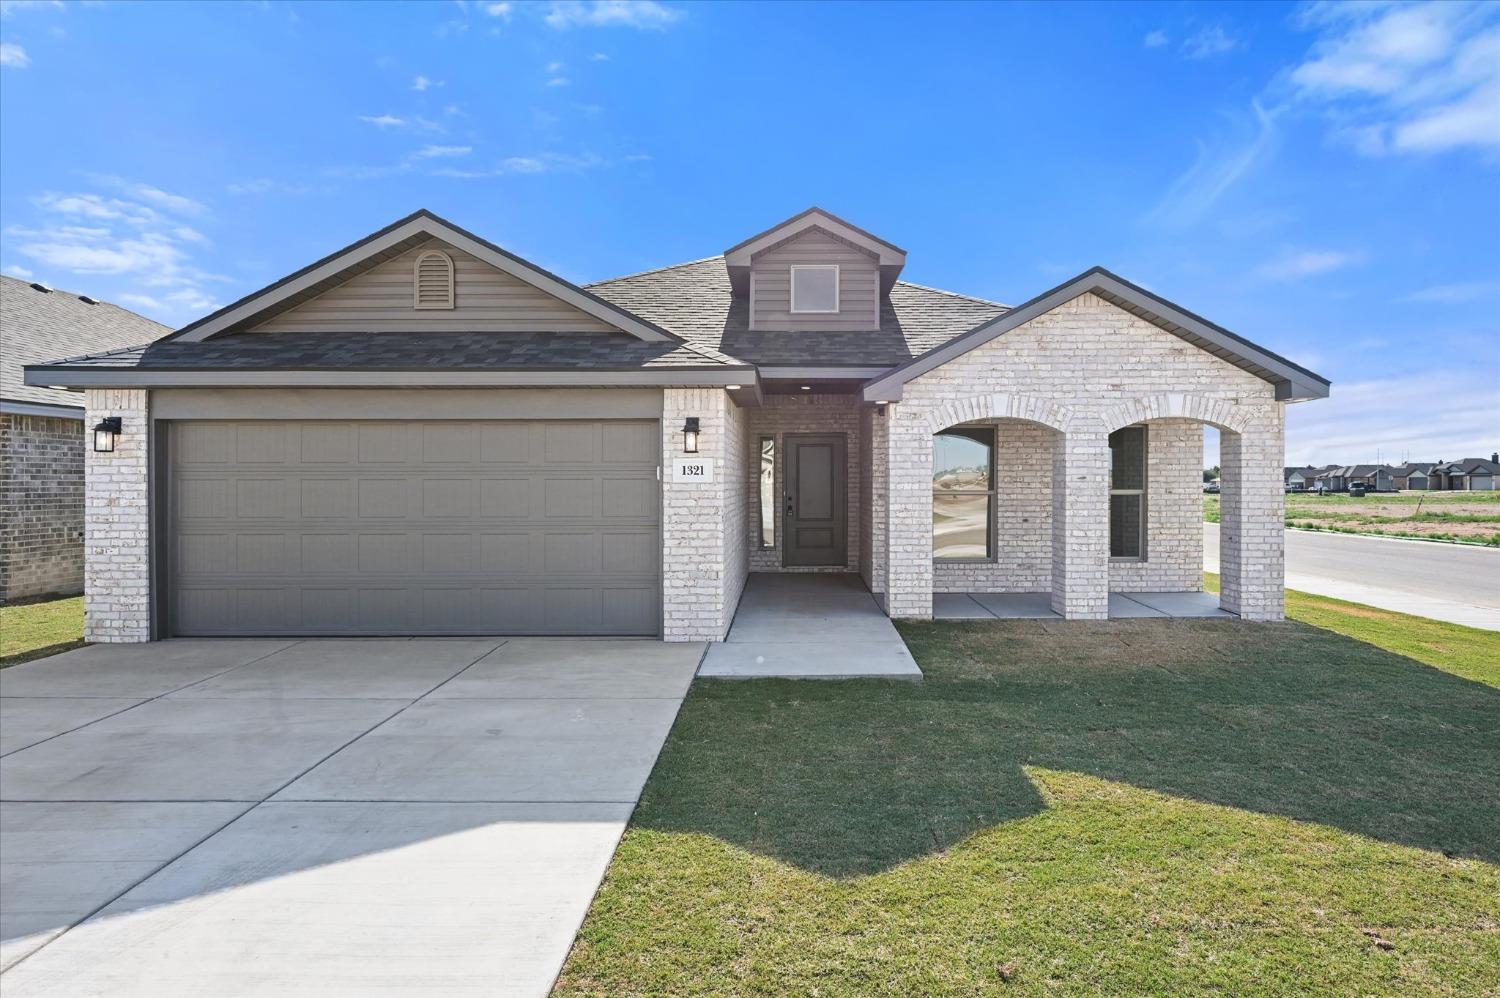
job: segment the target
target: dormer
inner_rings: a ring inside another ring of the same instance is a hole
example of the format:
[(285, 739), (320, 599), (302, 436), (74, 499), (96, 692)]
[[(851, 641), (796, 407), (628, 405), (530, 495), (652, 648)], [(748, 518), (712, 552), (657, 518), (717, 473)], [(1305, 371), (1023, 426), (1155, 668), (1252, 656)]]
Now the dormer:
[(746, 300), (750, 330), (857, 331), (879, 329), (881, 305), (905, 264), (905, 251), (818, 208), (811, 208), (725, 251), (725, 259), (734, 294)]

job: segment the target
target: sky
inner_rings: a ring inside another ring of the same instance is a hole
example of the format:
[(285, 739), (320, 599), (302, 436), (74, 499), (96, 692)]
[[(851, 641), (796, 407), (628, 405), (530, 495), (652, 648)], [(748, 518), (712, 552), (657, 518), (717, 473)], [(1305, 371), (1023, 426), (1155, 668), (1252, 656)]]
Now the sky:
[(176, 327), (424, 206), (577, 283), (709, 256), (815, 203), (909, 250), (905, 279), (1013, 304), (1099, 264), (1333, 380), (1332, 398), (1289, 408), (1288, 464), (1455, 459), (1500, 449), (1500, 4), (718, 4), (662, 2), (90, 3), (0, 1), (0, 270), (121, 304)]

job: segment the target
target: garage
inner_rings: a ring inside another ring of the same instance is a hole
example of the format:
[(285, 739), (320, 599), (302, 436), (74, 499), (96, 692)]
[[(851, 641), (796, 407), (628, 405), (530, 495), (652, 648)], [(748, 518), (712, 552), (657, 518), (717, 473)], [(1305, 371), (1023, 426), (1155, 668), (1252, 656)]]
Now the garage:
[(163, 632), (180, 636), (325, 635), (658, 635), (661, 615), (659, 424), (655, 419), (307, 420), (178, 420), (162, 423), (165, 454), (156, 488), (166, 501), (159, 510)]

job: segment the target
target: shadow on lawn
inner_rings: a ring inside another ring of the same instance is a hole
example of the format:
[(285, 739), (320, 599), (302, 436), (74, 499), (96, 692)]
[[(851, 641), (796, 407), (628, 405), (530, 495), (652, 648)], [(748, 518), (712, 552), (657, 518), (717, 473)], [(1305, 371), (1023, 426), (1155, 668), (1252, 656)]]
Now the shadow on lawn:
[(1500, 854), (1500, 691), (1349, 638), (1303, 624), (1237, 625), (1214, 621), (1116, 621), (1098, 625), (1007, 621), (902, 625), (904, 635), (927, 676), (926, 682), (699, 682), (686, 702), (634, 818), (637, 828), (705, 833), (815, 872), (838, 877), (869, 874), (952, 845), (981, 828), (1038, 812), (1046, 806), (1021, 766), (1078, 771), (1186, 798), (1319, 823), (1395, 843), (1498, 862)]

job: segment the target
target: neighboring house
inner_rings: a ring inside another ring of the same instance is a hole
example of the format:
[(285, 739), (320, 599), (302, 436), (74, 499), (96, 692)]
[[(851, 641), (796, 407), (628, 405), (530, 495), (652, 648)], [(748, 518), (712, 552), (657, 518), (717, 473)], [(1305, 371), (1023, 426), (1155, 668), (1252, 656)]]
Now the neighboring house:
[(411, 215), (142, 349), (28, 367), (27, 381), (84, 390), (91, 420), (120, 419), (112, 450), (89, 452), (89, 501), (108, 513), (92, 523), (87, 636), (94, 641), (137, 641), (166, 635), (501, 634), (645, 634), (681, 641), (724, 638), (749, 572), (858, 572), (894, 618), (931, 618), (935, 592), (1043, 592), (1066, 619), (1105, 619), (1113, 591), (1192, 591), (1201, 588), (1203, 425), (1222, 431), (1222, 605), (1252, 621), (1283, 617), (1282, 461), (1286, 404), (1328, 395), (1328, 381), (1105, 270), (1094, 268), (1016, 307), (900, 281), (905, 250), (814, 208), (708, 258), (580, 288), (426, 211)]
[(1424, 491), (1428, 489), (1429, 475), (1433, 465), (1429, 463), (1408, 463), (1398, 467), (1392, 472), (1393, 485), (1398, 490), (1407, 490)]
[(1429, 474), (1429, 488), (1434, 490), (1457, 491), (1494, 491), (1500, 478), (1500, 453), (1493, 453), (1489, 459), (1471, 458), (1450, 462), (1440, 462), (1432, 468)]
[(1383, 465), (1356, 465), (1343, 468), (1341, 476), (1346, 487), (1357, 483), (1365, 485), (1369, 491), (1388, 492), (1395, 490), (1391, 468)]
[(1283, 470), (1285, 487), (1288, 491), (1306, 491), (1314, 488), (1319, 469), (1311, 467), (1288, 467)]
[(92, 353), (139, 345), (171, 331), (166, 327), (114, 305), (69, 292), (0, 275), (0, 601), (82, 591), (84, 573), (84, 399), (78, 393), (23, 383), (22, 365), (56, 357), (62, 353)]

